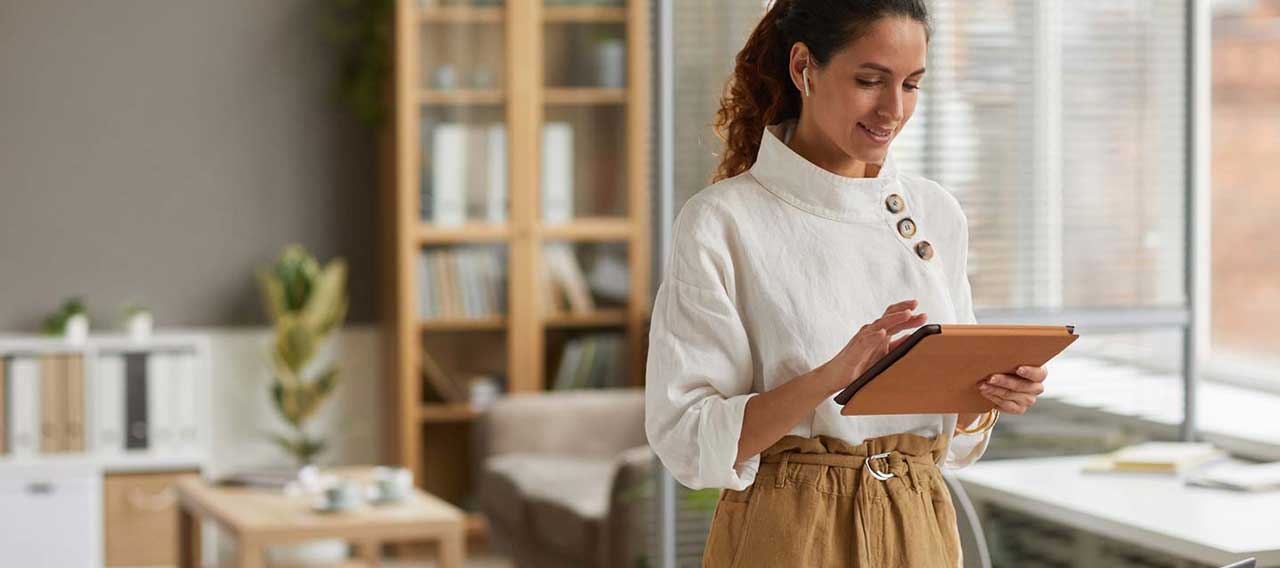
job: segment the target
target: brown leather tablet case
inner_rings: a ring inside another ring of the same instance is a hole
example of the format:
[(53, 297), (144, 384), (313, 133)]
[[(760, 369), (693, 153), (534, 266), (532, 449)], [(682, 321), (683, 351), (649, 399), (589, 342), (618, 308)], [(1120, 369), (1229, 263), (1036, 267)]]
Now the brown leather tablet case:
[(1078, 338), (1072, 326), (951, 324), (930, 324), (917, 329), (908, 340), (878, 361), (836, 396), (836, 402), (844, 405), (841, 415), (975, 413), (988, 411), (995, 406), (978, 391), (977, 385), (993, 374), (1004, 373), (1013, 374), (1020, 365), (1041, 366), (1061, 352)]

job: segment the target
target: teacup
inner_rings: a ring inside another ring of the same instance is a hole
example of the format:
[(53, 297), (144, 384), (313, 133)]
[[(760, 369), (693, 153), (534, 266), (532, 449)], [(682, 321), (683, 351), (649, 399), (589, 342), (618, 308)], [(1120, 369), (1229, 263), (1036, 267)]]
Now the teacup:
[(374, 481), (379, 500), (386, 501), (397, 501), (408, 496), (412, 488), (412, 473), (406, 468), (378, 466), (374, 470)]
[(359, 505), (361, 501), (358, 486), (350, 480), (341, 479), (325, 489), (325, 502), (328, 509), (335, 510), (342, 510), (351, 508)]

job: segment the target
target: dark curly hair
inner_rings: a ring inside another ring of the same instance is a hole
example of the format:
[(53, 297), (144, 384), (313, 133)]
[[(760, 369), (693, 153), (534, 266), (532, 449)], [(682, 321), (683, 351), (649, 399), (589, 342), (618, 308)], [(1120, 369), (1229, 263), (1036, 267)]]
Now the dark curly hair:
[(932, 32), (925, 0), (776, 0), (754, 30), (737, 56), (734, 72), (727, 83), (714, 124), (717, 133), (725, 142), (725, 149), (712, 182), (735, 176), (747, 170), (754, 164), (765, 127), (799, 116), (801, 105), (799, 93), (792, 87), (789, 70), (790, 49), (796, 42), (804, 42), (817, 66), (827, 63), (832, 55), (867, 32), (874, 23), (887, 16), (904, 16), (924, 24), (927, 38)]

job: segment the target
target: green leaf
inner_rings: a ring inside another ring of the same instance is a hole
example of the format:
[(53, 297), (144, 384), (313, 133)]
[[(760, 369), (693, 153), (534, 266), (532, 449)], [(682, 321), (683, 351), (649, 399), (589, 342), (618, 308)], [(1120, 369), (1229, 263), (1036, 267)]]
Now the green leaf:
[(307, 328), (319, 336), (327, 335), (334, 327), (341, 323), (346, 311), (346, 288), (347, 268), (344, 260), (339, 258), (330, 261), (316, 281), (312, 290), (312, 294), (303, 310), (301, 317)]
[(276, 278), (274, 271), (264, 269), (259, 271), (257, 277), (265, 311), (272, 322), (276, 322), (287, 310), (284, 288), (280, 280)]

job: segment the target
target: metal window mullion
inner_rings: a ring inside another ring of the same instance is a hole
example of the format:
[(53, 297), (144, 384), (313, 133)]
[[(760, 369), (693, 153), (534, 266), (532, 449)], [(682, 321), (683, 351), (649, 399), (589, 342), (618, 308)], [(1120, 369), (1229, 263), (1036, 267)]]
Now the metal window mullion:
[(1197, 439), (1196, 408), (1200, 353), (1208, 353), (1209, 305), (1207, 301), (1209, 286), (1208, 264), (1201, 261), (1207, 258), (1210, 230), (1209, 203), (1210, 178), (1209, 159), (1211, 96), (1211, 16), (1209, 0), (1186, 0), (1187, 43), (1187, 132), (1185, 241), (1186, 253), (1186, 300), (1190, 318), (1184, 331), (1183, 366), (1184, 410), (1181, 438), (1190, 441)]
[[(655, 296), (663, 276), (663, 269), (669, 251), (672, 231), (675, 165), (674, 144), (674, 108), (675, 98), (674, 75), (674, 0), (656, 0), (655, 5), (655, 57), (656, 80), (654, 85), (656, 105), (656, 195), (657, 205), (654, 209), (656, 220), (657, 253), (653, 257), (653, 285), (651, 289)], [(676, 481), (655, 455), (653, 459), (653, 480), (657, 490), (653, 492), (655, 520), (656, 524), (655, 567), (674, 568), (677, 564), (676, 541), (677, 522), (676, 511)]]
[[(1021, 295), (1030, 305), (1056, 309), (1063, 306), (1063, 246), (1064, 228), (1062, 198), (1063, 157), (1062, 104), (1062, 49), (1060, 0), (1034, 2), (1034, 95), (1035, 137), (1033, 153), (1034, 172), (1033, 191), (1039, 198), (1027, 204), (1029, 214), (1022, 217), (1030, 226), (1024, 234), (1032, 235), (1032, 246), (1022, 248), (1020, 263), (1024, 271), (1021, 281), (1024, 288)], [(1044, 285), (1038, 287), (1036, 275), (1043, 275)]]

